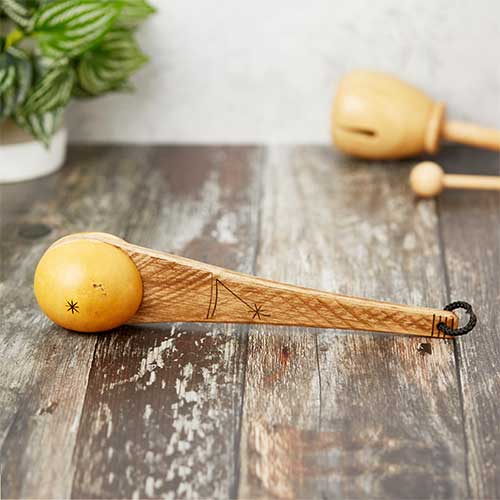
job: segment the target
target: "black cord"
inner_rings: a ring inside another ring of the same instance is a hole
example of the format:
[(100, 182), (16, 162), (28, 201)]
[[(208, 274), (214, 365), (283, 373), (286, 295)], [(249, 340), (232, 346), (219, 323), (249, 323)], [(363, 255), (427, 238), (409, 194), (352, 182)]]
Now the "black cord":
[(463, 327), (457, 329), (449, 328), (446, 324), (442, 322), (438, 323), (437, 328), (445, 334), (453, 337), (458, 336), (464, 335), (468, 333), (473, 330), (476, 325), (477, 321), (477, 317), (473, 311), (472, 307), (469, 303), (462, 301), (457, 301), (451, 303), (444, 307), (444, 310), (451, 311), (458, 309), (463, 309), (467, 312), (469, 316), (469, 320), (467, 324)]

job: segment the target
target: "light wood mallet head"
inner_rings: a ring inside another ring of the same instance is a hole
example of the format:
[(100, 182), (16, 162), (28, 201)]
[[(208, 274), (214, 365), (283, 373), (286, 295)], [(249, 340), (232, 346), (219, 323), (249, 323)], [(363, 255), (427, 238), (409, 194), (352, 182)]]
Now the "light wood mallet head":
[(441, 140), (445, 139), (500, 151), (500, 131), (488, 129), (465, 123), (446, 120), (444, 103), (436, 102), (416, 88), (392, 76), (372, 71), (354, 71), (343, 78), (339, 85), (332, 109), (331, 122), (332, 139), (334, 144), (345, 153), (355, 156), (370, 159), (393, 159), (409, 157), (425, 153), (434, 154), (438, 150)]
[(125, 323), (186, 322), (250, 323), (363, 330), (446, 338), (465, 333), (464, 329), (458, 329), (458, 317), (451, 311), (459, 306), (447, 306), (446, 310), (401, 305), (347, 296), (281, 283), (243, 274), (200, 262), (134, 245), (114, 236), (103, 233), (81, 233), (65, 237), (53, 244), (42, 257), (35, 272), (34, 289), (38, 303), (47, 316), (64, 328), (84, 332), (105, 331)]

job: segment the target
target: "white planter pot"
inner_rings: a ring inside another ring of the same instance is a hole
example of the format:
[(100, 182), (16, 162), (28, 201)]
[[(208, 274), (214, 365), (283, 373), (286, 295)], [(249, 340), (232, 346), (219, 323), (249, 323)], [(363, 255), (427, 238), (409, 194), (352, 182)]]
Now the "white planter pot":
[(21, 130), (11, 122), (5, 122), (0, 125), (0, 183), (6, 183), (17, 182), (32, 179), (52, 173), (60, 169), (66, 158), (67, 132), (65, 128), (61, 128), (54, 136), (48, 148), (25, 132)]

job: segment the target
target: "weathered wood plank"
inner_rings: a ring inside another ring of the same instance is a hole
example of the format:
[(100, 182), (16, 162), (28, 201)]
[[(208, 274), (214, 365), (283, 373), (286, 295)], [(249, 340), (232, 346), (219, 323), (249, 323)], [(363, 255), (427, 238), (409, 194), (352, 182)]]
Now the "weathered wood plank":
[[(445, 192), (439, 202), (439, 208), (451, 300), (464, 299), (472, 304), (478, 316), (478, 325), (474, 331), (457, 343), (457, 357), (459, 361), (466, 438), (467, 442), (468, 476), (472, 497), (487, 499), (500, 498), (500, 355), (500, 194), (492, 192)], [(500, 175), (500, 158), (498, 154), (474, 152), (465, 148), (448, 148), (443, 155), (443, 163), (451, 173), (473, 173), (491, 175)]]
[[(99, 338), (93, 363), (74, 458), (76, 471), (72, 494), (76, 498), (226, 498), (234, 495), (237, 473), (237, 451), (247, 334), (247, 326), (178, 325), (147, 327), (125, 327)], [(124, 237), (129, 241), (247, 272), (253, 272), (257, 235), (259, 148), (170, 147), (157, 149), (145, 181), (136, 197)]]
[(37, 181), (0, 187), (3, 202), (1, 238), (2, 258), (2, 321), (0, 327), (0, 392), (0, 434), (2, 482), (2, 494), (8, 498), (62, 498), (69, 497), (74, 469), (72, 457), (96, 337), (91, 335), (77, 335), (57, 329), (37, 307), (32, 291), (32, 279), (36, 262), (51, 241), (69, 232), (86, 230), (90, 227), (119, 234), (123, 232), (123, 218), (115, 218), (116, 213), (126, 213), (142, 177), (141, 169), (147, 156), (147, 148), (74, 148), (65, 169), (59, 174)]
[[(357, 333), (315, 332), (310, 330), (251, 327), (249, 338), (243, 421), (240, 498), (281, 497), (310, 498), (446, 498), (467, 496), (461, 412), (452, 341), (431, 340), (432, 354), (423, 355), (416, 350), (421, 339)], [(331, 153), (328, 149), (304, 148), (271, 148), (264, 169), (261, 242), (255, 271), (261, 276), (339, 292), (407, 303), (440, 307), (447, 303), (444, 277), (441, 266), (437, 217), (433, 200), (415, 204), (407, 185), (408, 163), (399, 166), (356, 163)]]
[[(461, 497), (494, 498), (499, 496), (498, 369), (499, 345), (500, 250), (498, 194), (488, 193), (446, 193), (438, 203), (442, 223), (438, 224), (433, 200), (414, 203), (406, 184), (409, 163), (376, 165), (355, 163), (317, 148), (271, 148), (260, 179), (260, 150), (256, 148), (193, 148), (73, 147), (68, 167), (60, 174), (30, 183), (0, 187), (1, 218), (1, 265), (0, 384), (0, 464), (5, 497), (234, 497), (388, 497)], [(419, 305), (438, 306), (459, 298), (472, 301), (481, 319), (477, 331), (456, 343), (432, 340), (432, 355), (417, 353), (418, 340), (358, 333), (263, 327), (253, 327), (247, 347), (247, 327), (169, 325), (139, 328), (125, 327), (114, 333), (96, 336), (65, 333), (50, 324), (37, 309), (30, 288), (35, 261), (50, 242), (66, 233), (89, 229), (112, 232), (133, 241), (235, 269), (297, 284)], [(471, 165), (481, 166), (477, 173), (499, 174), (498, 156), (471, 152), (463, 148), (449, 148), (439, 158), (449, 171), (470, 171)], [(451, 299), (446, 290), (439, 245), (441, 234)], [(241, 467), (238, 434), (242, 424)], [(243, 423), (240, 417), (242, 398), (245, 402)], [(259, 191), (264, 195), (259, 217)], [(462, 363), (458, 380), (455, 361)]]

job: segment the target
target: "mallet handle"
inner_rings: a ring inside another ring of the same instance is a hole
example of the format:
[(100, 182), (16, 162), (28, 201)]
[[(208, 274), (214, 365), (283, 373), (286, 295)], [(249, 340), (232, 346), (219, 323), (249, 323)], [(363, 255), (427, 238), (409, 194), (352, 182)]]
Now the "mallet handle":
[(123, 249), (137, 265), (143, 280), (144, 293), (142, 304), (130, 323), (177, 322), (254, 323), (261, 324), (300, 326), (372, 331), (433, 337), (450, 338), (438, 329), (437, 325), (441, 322), (452, 328), (458, 328), (458, 318), (452, 311), (394, 304), (321, 291), (273, 281), (233, 271), (166, 253), (152, 250), (125, 242), (108, 241)]
[(489, 149), (495, 151), (500, 151), (500, 131), (494, 129), (482, 127), (476, 125), (458, 121), (447, 121), (443, 124), (442, 133), (442, 137), (447, 140), (451, 141)]
[(470, 175), (446, 174), (443, 179), (443, 183), (445, 188), (460, 189), (492, 190), (500, 190), (500, 176), (488, 176)]

